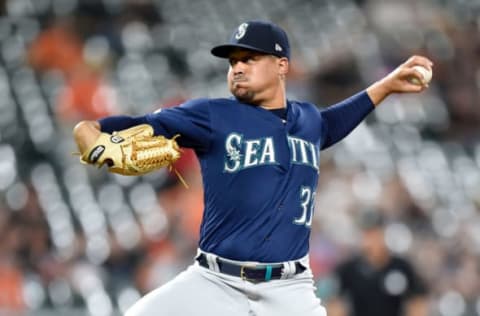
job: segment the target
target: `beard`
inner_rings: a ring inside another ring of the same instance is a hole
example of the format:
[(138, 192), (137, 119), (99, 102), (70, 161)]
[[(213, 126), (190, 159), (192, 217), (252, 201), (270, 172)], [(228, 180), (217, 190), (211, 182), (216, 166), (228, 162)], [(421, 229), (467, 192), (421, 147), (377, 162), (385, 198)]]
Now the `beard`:
[(234, 80), (234, 81), (231, 88), (231, 93), (240, 101), (244, 103), (254, 104), (255, 94), (256, 96), (255, 92), (246, 87), (242, 86), (242, 82), (246, 82), (245, 81), (241, 79), (237, 81)]
[(255, 93), (253, 91), (245, 89), (233, 89), (232, 94), (240, 101), (244, 103), (253, 103), (255, 97)]

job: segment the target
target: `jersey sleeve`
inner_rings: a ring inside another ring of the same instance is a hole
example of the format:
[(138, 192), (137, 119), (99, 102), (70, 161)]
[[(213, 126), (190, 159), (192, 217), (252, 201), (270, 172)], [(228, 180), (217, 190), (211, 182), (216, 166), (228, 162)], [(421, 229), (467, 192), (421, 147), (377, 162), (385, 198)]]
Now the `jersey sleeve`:
[(322, 132), (323, 140), (321, 149), (325, 149), (340, 141), (358, 126), (362, 121), (374, 108), (373, 103), (365, 90), (359, 93), (341, 102), (331, 106), (321, 111), (320, 111), (324, 127)]
[(144, 124), (148, 124), (145, 116), (135, 116), (135, 117), (123, 115), (119, 115), (115, 116), (109, 116), (98, 120), (100, 127), (101, 132), (111, 133), (129, 128), (137, 125)]
[(178, 134), (181, 136), (177, 140), (180, 146), (194, 149), (198, 151), (204, 151), (208, 150), (212, 138), (211, 133), (209, 107), (209, 103), (208, 99), (194, 99), (177, 106), (171, 108), (161, 109), (153, 113), (146, 115), (146, 120), (154, 129), (156, 135), (163, 135), (170, 138)]

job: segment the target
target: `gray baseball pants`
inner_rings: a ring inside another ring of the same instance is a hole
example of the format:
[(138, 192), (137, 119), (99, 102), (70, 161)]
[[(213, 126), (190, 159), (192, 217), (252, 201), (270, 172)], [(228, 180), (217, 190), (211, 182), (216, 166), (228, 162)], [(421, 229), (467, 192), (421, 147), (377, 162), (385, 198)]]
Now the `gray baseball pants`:
[[(300, 260), (307, 269), (303, 272), (295, 275), (287, 275), (282, 279), (256, 283), (252, 283), (241, 278), (217, 272), (214, 264), (210, 265), (210, 269), (201, 266), (196, 262), (172, 280), (144, 296), (127, 311), (125, 316), (197, 316), (294, 316), (326, 316), (326, 311), (316, 296), (312, 273), (308, 265), (308, 256)], [(209, 253), (210, 259), (214, 256)]]

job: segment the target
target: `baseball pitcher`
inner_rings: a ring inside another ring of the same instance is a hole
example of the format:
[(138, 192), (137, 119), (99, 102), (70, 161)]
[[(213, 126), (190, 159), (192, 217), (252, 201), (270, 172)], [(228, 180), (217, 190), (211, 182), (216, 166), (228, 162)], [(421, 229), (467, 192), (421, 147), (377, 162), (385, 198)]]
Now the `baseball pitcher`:
[(190, 267), (168, 283), (143, 297), (127, 312), (127, 316), (155, 316), (159, 315), (258, 316), (326, 316), (325, 310), (316, 296), (308, 258), (310, 229), (314, 212), (314, 202), (322, 150), (331, 146), (345, 137), (389, 94), (420, 92), (428, 87), (425, 77), (413, 67), (421, 66), (431, 72), (432, 62), (425, 57), (413, 56), (385, 77), (357, 94), (324, 110), (307, 102), (286, 99), (286, 76), (289, 70), (290, 50), (287, 34), (278, 25), (262, 21), (249, 21), (237, 26), (228, 43), (212, 48), (211, 53), (230, 62), (227, 80), (232, 98), (192, 99), (177, 107), (165, 109), (137, 117), (123, 116), (106, 117), (98, 121), (81, 121), (74, 129), (74, 136), (79, 148), (83, 162), (100, 166), (106, 163), (110, 171), (130, 175), (141, 174), (169, 165), (180, 156), (179, 147), (193, 148), (200, 162), (204, 188), (204, 210), (197, 256)]

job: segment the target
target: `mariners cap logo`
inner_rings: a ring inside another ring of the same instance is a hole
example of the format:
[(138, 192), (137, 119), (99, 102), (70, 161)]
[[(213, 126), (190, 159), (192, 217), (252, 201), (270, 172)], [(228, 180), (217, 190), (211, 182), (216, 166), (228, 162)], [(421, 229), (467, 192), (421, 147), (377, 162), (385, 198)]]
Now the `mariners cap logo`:
[(235, 35), (235, 39), (238, 40), (242, 38), (246, 34), (247, 26), (248, 28), (248, 23), (242, 23), (238, 28), (236, 33)]

